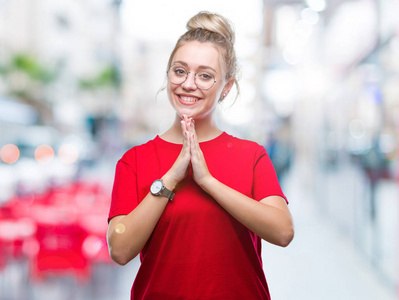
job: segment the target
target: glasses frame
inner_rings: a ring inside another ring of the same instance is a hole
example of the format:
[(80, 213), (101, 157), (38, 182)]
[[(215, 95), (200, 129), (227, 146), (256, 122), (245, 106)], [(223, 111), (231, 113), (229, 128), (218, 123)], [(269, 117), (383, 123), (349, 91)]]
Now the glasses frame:
[(212, 84), (209, 88), (203, 89), (205, 88), (200, 88), (196, 82), (197, 74), (201, 71), (195, 72), (188, 72), (183, 66), (182, 69), (184, 69), (186, 72), (186, 76), (184, 80), (180, 83), (175, 83), (169, 79), (169, 73), (174, 65), (172, 65), (166, 73), (167, 75), (168, 80), (172, 83), (177, 85), (181, 85), (182, 84), (187, 80), (188, 76), (190, 73), (194, 74), (194, 82), (198, 89), (203, 90), (208, 90), (212, 88), (216, 82), (221, 81), (214, 78), (214, 80)]

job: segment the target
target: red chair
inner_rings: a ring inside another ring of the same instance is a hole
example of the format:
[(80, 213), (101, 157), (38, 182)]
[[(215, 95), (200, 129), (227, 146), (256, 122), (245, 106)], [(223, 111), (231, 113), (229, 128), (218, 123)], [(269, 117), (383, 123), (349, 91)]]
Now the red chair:
[(0, 219), (0, 242), (1, 246), (0, 251), (0, 255), (3, 259), (4, 262), (10, 259), (17, 260), (29, 254), (29, 250), (26, 246), (26, 242), (30, 240), (34, 237), (36, 233), (37, 227), (36, 223), (32, 219), (23, 217), (19, 219), (13, 218), (4, 219), (6, 218)]
[(88, 261), (83, 253), (82, 248), (83, 243), (87, 235), (85, 231), (80, 226), (73, 224), (59, 224), (55, 225), (45, 224), (40, 224), (38, 228), (36, 237), (39, 244), (39, 250), (37, 254), (31, 261), (31, 274), (34, 280), (40, 280), (49, 275), (72, 275), (77, 277), (81, 281), (87, 281), (89, 277), (89, 268)]

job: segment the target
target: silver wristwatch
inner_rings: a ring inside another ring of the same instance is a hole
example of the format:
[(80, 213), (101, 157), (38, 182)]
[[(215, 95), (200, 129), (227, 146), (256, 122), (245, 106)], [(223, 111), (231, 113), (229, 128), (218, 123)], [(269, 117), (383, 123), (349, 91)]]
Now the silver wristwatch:
[(164, 183), (163, 183), (162, 179), (156, 179), (152, 184), (150, 188), (151, 193), (154, 195), (159, 196), (163, 196), (167, 198), (171, 201), (175, 195), (173, 191), (171, 191), (165, 187)]

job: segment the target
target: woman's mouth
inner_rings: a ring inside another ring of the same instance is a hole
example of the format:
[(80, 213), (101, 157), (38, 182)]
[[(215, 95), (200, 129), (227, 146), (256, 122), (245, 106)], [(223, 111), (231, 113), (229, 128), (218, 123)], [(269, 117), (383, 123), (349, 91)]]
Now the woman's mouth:
[(178, 98), (181, 103), (187, 105), (192, 105), (198, 102), (201, 98), (190, 96), (188, 96), (178, 95)]

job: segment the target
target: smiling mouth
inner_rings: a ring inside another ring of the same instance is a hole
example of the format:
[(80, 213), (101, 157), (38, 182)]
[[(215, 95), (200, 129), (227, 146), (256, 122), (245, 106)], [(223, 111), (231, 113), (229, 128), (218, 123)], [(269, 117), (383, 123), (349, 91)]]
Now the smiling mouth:
[(201, 99), (200, 98), (187, 96), (178, 95), (179, 99), (183, 102), (192, 104), (197, 102)]

